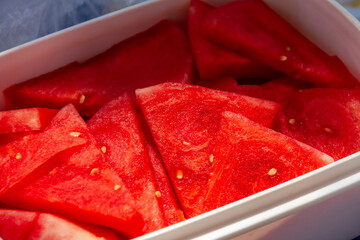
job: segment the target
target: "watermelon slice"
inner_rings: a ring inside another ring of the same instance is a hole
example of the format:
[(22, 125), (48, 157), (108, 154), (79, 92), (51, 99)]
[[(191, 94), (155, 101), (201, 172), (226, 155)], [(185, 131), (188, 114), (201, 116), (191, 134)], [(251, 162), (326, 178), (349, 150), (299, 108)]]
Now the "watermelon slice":
[[(144, 223), (142, 218), (135, 209), (133, 199), (119, 175), (109, 165), (96, 141), (89, 131), (85, 123), (77, 113), (78, 119), (76, 123), (73, 119), (73, 135), (77, 135), (87, 140), (86, 144), (69, 151), (57, 155), (31, 173), (27, 177), (0, 196), (1, 201), (9, 205), (25, 209), (48, 212), (58, 214), (78, 221), (100, 225), (115, 229), (130, 237), (138, 236), (143, 234)], [(75, 112), (75, 108), (66, 108), (71, 112)]]
[(296, 177), (333, 162), (331, 157), (311, 147), (256, 123), (241, 115), (230, 112), (224, 112), (221, 121), (216, 143), (213, 152), (213, 164), (211, 170), (211, 176), (209, 182), (209, 188), (204, 205), (204, 212), (214, 209), (284, 182)]
[(209, 13), (216, 8), (199, 0), (192, 0), (190, 4), (188, 19), (188, 30), (190, 41), (196, 62), (198, 72), (201, 78), (206, 79), (210, 79), (228, 76), (231, 76), (235, 78), (265, 78), (270, 79), (278, 75), (280, 73), (263, 64), (257, 62), (231, 51), (213, 44), (204, 38), (202, 34), (202, 25), (203, 21)]
[(5, 96), (17, 107), (42, 106), (52, 108), (58, 108), (69, 103), (74, 104), (79, 111), (84, 115), (90, 116), (105, 103), (119, 96), (124, 92), (128, 92), (134, 96), (134, 89), (152, 85), (167, 81), (180, 82), (186, 83), (191, 81), (193, 73), (193, 63), (191, 51), (185, 34), (177, 25), (165, 19), (146, 31), (132, 37), (116, 45), (105, 52), (93, 58), (82, 64), (74, 63), (52, 72), (13, 86), (4, 91)]
[(333, 89), (329, 88), (323, 89), (318, 89), (311, 89), (298, 92), (290, 97), (287, 102), (282, 108), (278, 115), (274, 125), (275, 129), (280, 132), (314, 147), (328, 154), (337, 160), (356, 152), (360, 150), (360, 131), (358, 126), (360, 125), (360, 89)]
[(30, 108), (26, 109), (22, 109), (6, 111), (0, 111), (0, 134), (22, 132), (43, 130), (50, 122), (54, 117), (57, 113), (59, 111), (54, 109), (38, 108)]
[(159, 201), (161, 205), (164, 212), (164, 217), (168, 226), (179, 222), (185, 220), (184, 212), (181, 208), (172, 186), (169, 180), (168, 174), (165, 170), (161, 156), (152, 136), (149, 128), (146, 122), (146, 120), (138, 106), (135, 103), (137, 118), (139, 121), (140, 125), (145, 137), (145, 143), (152, 165), (154, 173), (156, 183), (156, 187), (158, 190)]
[(231, 110), (245, 115), (266, 126), (271, 126), (274, 117), (278, 109), (278, 105), (272, 102), (240, 95), (223, 92), (192, 85), (173, 83), (165, 83), (151, 87), (137, 90), (136, 93), (140, 104), (160, 152), (168, 173), (184, 211), (187, 217), (192, 217), (200, 213), (202, 208), (202, 201), (206, 191), (205, 188), (209, 175), (211, 166), (209, 158), (214, 144), (214, 137), (217, 131), (220, 120), (221, 112), (227, 110)]
[(167, 226), (164, 215), (160, 202), (161, 194), (156, 185), (154, 174), (151, 164), (150, 158), (144, 141), (144, 137), (137, 119), (136, 113), (129, 96), (125, 94), (111, 101), (102, 107), (87, 123), (90, 130), (105, 153), (106, 159), (106, 164), (117, 172), (122, 179), (134, 198), (136, 208), (145, 220), (145, 227), (144, 232), (151, 232)]
[(204, 30), (203, 31), (207, 38), (225, 47), (239, 52), (255, 60), (270, 66), (296, 79), (301, 79), (322, 87), (353, 87), (359, 85), (358, 81), (348, 70), (339, 58), (330, 56), (308, 40), (294, 28), (271, 9), (262, 1), (258, 0), (239, 0), (227, 4), (216, 9), (207, 15), (203, 23)]
[(4, 240), (20, 240), (27, 239), (27, 237), (38, 217), (40, 213), (14, 210), (4, 209), (0, 209), (0, 238)]
[(28, 135), (4, 146), (0, 148), (0, 166), (2, 170), (0, 173), (0, 194), (7, 190), (20, 181), (42, 164), (50, 159), (57, 154), (73, 147), (85, 144), (87, 140), (81, 136), (74, 136), (73, 133), (78, 130), (79, 123), (79, 119), (82, 120), (74, 108), (70, 105), (68, 105), (59, 112), (44, 131), (37, 134)]

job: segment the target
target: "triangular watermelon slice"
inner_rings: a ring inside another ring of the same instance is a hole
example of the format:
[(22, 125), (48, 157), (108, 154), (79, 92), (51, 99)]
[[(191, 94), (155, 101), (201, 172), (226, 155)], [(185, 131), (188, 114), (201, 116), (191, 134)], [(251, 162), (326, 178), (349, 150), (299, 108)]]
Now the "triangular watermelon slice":
[(37, 134), (31, 134), (10, 143), (4, 146), (0, 147), (0, 166), (2, 170), (0, 172), (0, 194), (7, 190), (16, 184), (41, 165), (57, 154), (65, 150), (70, 149), (76, 146), (83, 145), (87, 142), (87, 139), (82, 136), (74, 136), (73, 133), (79, 130), (79, 126), (82, 120), (74, 108), (70, 104), (61, 110), (53, 119), (48, 127), (44, 131)]
[(0, 134), (11, 133), (25, 132), (32, 131), (37, 131), (42, 130), (47, 127), (50, 122), (58, 112), (59, 110), (54, 109), (40, 108), (29, 108), (25, 109), (21, 109), (5, 111), (0, 111)]
[(137, 105), (137, 102), (135, 102), (136, 111), (139, 122), (143, 133), (145, 137), (145, 143), (152, 165), (156, 182), (156, 186), (159, 192), (157, 194), (160, 203), (164, 212), (164, 217), (168, 226), (179, 222), (185, 220), (184, 213), (180, 206), (180, 204), (175, 194), (167, 173), (163, 164), (163, 161), (152, 136), (149, 128), (146, 122), (146, 120), (141, 111)]
[[(103, 153), (81, 117), (77, 113), (79, 121), (73, 130), (72, 135), (84, 138), (88, 141), (86, 144), (65, 153), (57, 155), (31, 173), (28, 177), (10, 189), (4, 194), (0, 196), (1, 201), (9, 205), (31, 210), (38, 210), (58, 214), (78, 221), (100, 225), (115, 229), (130, 237), (134, 237), (144, 234), (143, 229), (144, 223), (142, 218), (135, 209), (133, 199), (122, 180), (105, 158)], [(67, 107), (67, 111), (74, 112), (75, 108), (71, 108)], [(63, 128), (60, 124), (59, 128)]]
[(297, 79), (301, 79), (322, 87), (351, 87), (359, 85), (358, 81), (348, 70), (339, 58), (330, 56), (323, 51), (307, 39), (294, 28), (271, 9), (262, 0), (239, 0), (227, 4), (216, 9), (207, 15), (203, 25), (204, 29), (203, 32), (208, 38), (220, 45), (236, 51), (264, 64), (268, 65)]
[(328, 154), (337, 160), (354, 153), (360, 150), (360, 89), (335, 89), (327, 88), (319, 89), (310, 89), (295, 93), (289, 98), (287, 103), (283, 106), (277, 117), (274, 128), (280, 132), (314, 147)]
[(134, 107), (133, 107), (130, 96), (126, 94), (111, 101), (102, 107), (87, 123), (90, 131), (94, 136), (104, 151), (106, 160), (106, 164), (117, 172), (132, 195), (134, 199), (136, 208), (145, 220), (145, 227), (144, 232), (151, 232), (167, 226), (160, 201), (161, 195), (157, 186), (149, 155), (144, 141), (144, 136), (141, 130)]
[(228, 76), (236, 78), (264, 78), (271, 79), (280, 73), (263, 64), (254, 61), (250, 59), (209, 42), (202, 34), (202, 24), (204, 19), (207, 15), (216, 8), (199, 0), (192, 0), (190, 4), (188, 18), (188, 32), (195, 59), (198, 72), (201, 78), (206, 79), (210, 79)]
[(214, 90), (192, 85), (173, 83), (165, 83), (151, 87), (137, 90), (136, 92), (139, 102), (160, 152), (170, 178), (187, 217), (192, 217), (200, 213), (202, 206), (202, 202), (206, 189), (206, 184), (209, 176), (211, 163), (211, 154), (214, 143), (214, 138), (219, 126), (220, 119), (222, 111), (231, 110), (243, 114), (256, 121), (266, 126), (271, 126), (274, 117), (278, 110), (279, 106), (275, 103), (250, 97)]
[(119, 96), (124, 92), (128, 92), (134, 96), (134, 89), (169, 81), (187, 83), (191, 81), (193, 73), (193, 62), (190, 47), (186, 36), (182, 29), (172, 22), (164, 20), (149, 29), (118, 44), (101, 54), (81, 64), (74, 63), (52, 72), (13, 86), (4, 91), (5, 96), (17, 107), (29, 107), (40, 106), (52, 108), (58, 108), (69, 103), (74, 104), (79, 111), (84, 115), (90, 116), (105, 103)]
[(211, 210), (261, 191), (279, 184), (333, 162), (331, 157), (311, 147), (256, 123), (241, 115), (230, 112), (224, 112), (221, 121), (216, 143), (213, 152), (213, 164), (211, 170), (211, 176), (209, 180), (209, 188), (204, 205), (204, 212)]

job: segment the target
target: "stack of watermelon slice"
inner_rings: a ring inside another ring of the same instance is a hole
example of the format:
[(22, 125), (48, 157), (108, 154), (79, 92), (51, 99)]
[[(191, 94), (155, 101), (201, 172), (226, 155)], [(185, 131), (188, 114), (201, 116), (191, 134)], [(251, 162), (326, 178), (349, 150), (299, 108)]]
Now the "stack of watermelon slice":
[[(188, 29), (184, 30), (170, 20), (163, 20), (149, 29), (122, 42), (83, 63), (74, 62), (57, 70), (9, 87), (3, 92), (9, 103), (9, 109), (0, 112), (0, 203), (0, 225), (10, 226), (5, 229), (0, 227), (0, 238), (5, 239), (73, 239), (98, 239), (117, 239), (136, 237), (182, 221), (269, 188), (343, 158), (360, 150), (360, 93), (358, 80), (350, 73), (339, 58), (327, 54), (310, 42), (260, 0), (238, 0), (216, 8), (199, 0), (191, 0), (188, 17)], [(69, 231), (70, 235), (64, 236), (64, 232)]]

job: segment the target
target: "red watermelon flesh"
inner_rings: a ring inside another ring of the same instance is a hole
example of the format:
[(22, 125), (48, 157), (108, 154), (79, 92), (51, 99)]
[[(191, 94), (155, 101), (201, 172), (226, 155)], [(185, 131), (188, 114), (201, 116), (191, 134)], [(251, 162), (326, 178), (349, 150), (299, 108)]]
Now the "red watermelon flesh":
[(38, 133), (41, 131), (29, 131), (27, 132), (10, 133), (6, 134), (0, 134), (0, 146), (3, 146), (9, 144), (9, 143), (19, 139), (25, 136), (32, 134)]
[(140, 105), (151, 130), (153, 136), (158, 147), (168, 173), (184, 211), (187, 217), (193, 217), (201, 212), (205, 188), (209, 176), (210, 168), (209, 156), (214, 145), (214, 137), (217, 131), (222, 111), (231, 110), (245, 115), (266, 126), (271, 126), (274, 117), (278, 109), (278, 104), (263, 100), (235, 94), (223, 92), (192, 85), (173, 83), (165, 83), (151, 87), (137, 90), (136, 92)]
[(27, 237), (38, 217), (40, 213), (14, 210), (4, 209), (0, 209), (0, 238), (4, 240), (22, 240), (27, 239)]
[(126, 40), (119, 43), (103, 53), (81, 64), (74, 63), (52, 72), (19, 84), (14, 85), (4, 91), (5, 96), (17, 107), (39, 106), (53, 108), (58, 108), (68, 103), (72, 103), (84, 115), (90, 116), (105, 103), (119, 96), (126, 91), (133, 95), (135, 89), (152, 85), (167, 81), (187, 83), (191, 81), (193, 72), (193, 63), (191, 51), (185, 33), (174, 23), (164, 20), (147, 30)]
[(145, 223), (144, 232), (150, 232), (166, 226), (164, 215), (157, 193), (157, 189), (154, 174), (144, 140), (144, 137), (139, 124), (134, 107), (132, 106), (131, 99), (127, 94), (111, 101), (102, 107), (87, 123), (91, 132), (104, 151), (106, 159), (106, 164), (117, 172), (124, 183), (131, 193), (135, 201), (135, 206), (144, 219)]
[(86, 144), (73, 150), (56, 156), (45, 164), (37, 169), (21, 182), (13, 187), (0, 197), (1, 201), (10, 205), (26, 209), (55, 213), (78, 221), (100, 225), (115, 229), (130, 237), (138, 236), (143, 234), (144, 223), (142, 218), (136, 210), (132, 196), (120, 177), (109, 165), (96, 141), (89, 131), (85, 123), (79, 116), (82, 121), (81, 124), (76, 126), (76, 131), (87, 140)]
[(307, 39), (288, 23), (267, 6), (263, 1), (257, 0), (239, 0), (227, 4), (216, 9), (207, 15), (203, 23), (204, 30), (203, 31), (207, 38), (225, 47), (239, 52), (255, 60), (270, 66), (296, 79), (301, 79), (322, 87), (353, 87), (359, 85), (358, 81), (348, 70), (339, 58), (330, 56), (323, 51)]
[(188, 30), (190, 41), (195, 59), (198, 72), (201, 78), (206, 79), (212, 79), (227, 76), (231, 76), (235, 78), (272, 78), (280, 73), (269, 67), (238, 54), (237, 53), (216, 45), (208, 41), (202, 34), (202, 25), (203, 21), (207, 15), (216, 8), (199, 0), (192, 0), (190, 4), (188, 19)]
[(61, 110), (54, 118), (49, 125), (44, 131), (37, 134), (31, 134), (10, 143), (4, 146), (0, 147), (0, 165), (2, 170), (0, 173), (0, 194), (12, 187), (42, 164), (50, 159), (57, 154), (65, 150), (73, 148), (73, 147), (85, 144), (88, 140), (80, 136), (73, 136), (72, 133), (76, 131), (82, 120), (74, 108), (70, 104)]
[(282, 108), (278, 115), (274, 125), (275, 130), (287, 135), (314, 147), (328, 154), (337, 160), (347, 156), (360, 150), (360, 131), (358, 127), (360, 124), (360, 89), (334, 89), (328, 88), (318, 89), (311, 89), (296, 93), (289, 98), (287, 103)]
[(137, 118), (139, 121), (140, 125), (145, 137), (145, 143), (150, 159), (154, 173), (157, 188), (159, 192), (158, 196), (160, 196), (159, 201), (161, 205), (164, 212), (164, 217), (168, 226), (179, 222), (185, 220), (184, 212), (181, 208), (172, 186), (169, 180), (168, 174), (165, 170), (161, 156), (152, 136), (149, 128), (146, 122), (146, 120), (136, 103), (136, 108)]
[(230, 112), (224, 112), (222, 118), (213, 154), (213, 164), (211, 168), (211, 176), (209, 180), (209, 188), (204, 205), (204, 212), (214, 209), (274, 186), (333, 162), (331, 157), (311, 147), (256, 123), (241, 115)]
[(117, 240), (126, 239), (113, 232), (110, 230), (103, 228), (95, 226), (87, 225), (81, 225), (77, 223), (69, 221), (63, 218), (50, 214), (40, 213), (38, 218), (31, 231), (26, 239), (29, 240), (78, 240), (82, 239), (91, 240)]
[(40, 108), (26, 108), (28, 109), (23, 109), (4, 111), (0, 111), (0, 134), (11, 133), (23, 132), (32, 131), (43, 130), (50, 122), (54, 117), (57, 113), (59, 111), (54, 109)]

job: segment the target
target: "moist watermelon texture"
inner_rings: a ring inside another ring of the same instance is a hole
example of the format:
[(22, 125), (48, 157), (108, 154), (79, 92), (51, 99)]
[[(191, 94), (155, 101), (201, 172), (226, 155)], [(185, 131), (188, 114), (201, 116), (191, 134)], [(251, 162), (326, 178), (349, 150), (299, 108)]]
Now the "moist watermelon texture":
[(136, 208), (143, 218), (145, 222), (144, 232), (152, 232), (168, 225), (161, 200), (162, 196), (156, 180), (154, 171), (145, 140), (139, 123), (135, 109), (132, 104), (130, 96), (126, 94), (111, 101), (102, 107), (87, 123), (91, 132), (99, 143), (105, 153), (106, 161), (110, 168), (115, 169), (134, 198)]
[(262, 0), (240, 0), (232, 2), (220, 7), (209, 13), (203, 23), (204, 28), (203, 32), (206, 37), (212, 41), (222, 46), (236, 51), (247, 56), (252, 59), (270, 66), (286, 74), (291, 77), (309, 82), (321, 87), (353, 87), (359, 85), (358, 81), (348, 70), (339, 58), (327, 54), (307, 39), (294, 28), (271, 9)]
[(209, 188), (204, 205), (204, 212), (208, 211), (256, 193), (311, 171), (334, 161), (331, 157), (311, 147), (256, 123), (241, 115), (230, 112), (223, 112), (222, 118), (213, 153), (213, 163), (211, 169), (211, 176), (208, 183)]
[(4, 146), (0, 147), (0, 166), (2, 170), (0, 172), (0, 194), (6, 191), (19, 182), (41, 165), (52, 158), (54, 156), (68, 149), (71, 149), (76, 146), (83, 145), (88, 141), (81, 136), (76, 137), (71, 134), (76, 131), (83, 121), (72, 105), (68, 105), (61, 110), (52, 120), (44, 131), (36, 134), (31, 134), (12, 142), (11, 142)]
[(40, 108), (26, 108), (28, 109), (23, 109), (4, 111), (0, 111), (0, 134), (13, 133), (33, 131), (43, 130), (50, 122), (54, 117), (57, 113), (59, 111), (54, 109)]
[[(110, 165), (104, 154), (94, 138), (89, 131), (85, 122), (70, 104), (58, 113), (71, 115), (76, 113), (78, 120), (74, 126), (70, 135), (75, 138), (83, 138), (87, 140), (86, 144), (57, 155), (40, 166), (20, 182), (8, 190), (0, 196), (1, 201), (15, 207), (32, 210), (38, 210), (58, 214), (79, 221), (109, 227), (117, 230), (130, 237), (134, 237), (144, 234), (143, 230), (144, 224), (143, 219), (136, 210), (134, 200), (117, 172)], [(63, 125), (59, 125), (59, 129), (64, 128)]]
[(144, 139), (145, 143), (153, 170), (158, 191), (156, 194), (162, 207), (164, 213), (164, 217), (167, 225), (171, 225), (179, 222), (185, 220), (184, 212), (182, 210), (179, 202), (171, 184), (167, 173), (164, 166), (161, 156), (147, 124), (146, 120), (139, 107), (137, 102), (134, 102), (135, 110), (136, 108), (137, 120), (138, 120), (145, 138)]
[(40, 132), (38, 131), (29, 131), (27, 132), (10, 133), (6, 134), (0, 134), (0, 146), (3, 146), (9, 144), (9, 143), (19, 139), (23, 137), (32, 134)]
[(284, 105), (276, 118), (274, 128), (280, 132), (314, 147), (326, 153), (336, 159), (340, 159), (360, 150), (360, 89), (343, 89), (319, 88), (304, 90), (292, 95)]
[(201, 78), (206, 79), (210, 79), (228, 76), (236, 78), (265, 78), (269, 79), (274, 77), (280, 73), (261, 63), (256, 62), (233, 51), (230, 51), (224, 48), (214, 44), (205, 39), (202, 33), (202, 24), (207, 15), (216, 8), (199, 0), (192, 0), (190, 4), (188, 18), (188, 29), (189, 37), (194, 56), (195, 57), (197, 70)]
[(169, 81), (187, 83), (191, 81), (193, 72), (193, 63), (191, 51), (185, 33), (176, 25), (168, 20), (164, 20), (149, 29), (114, 46), (107, 51), (83, 63), (73, 63), (62, 68), (8, 88), (3, 92), (13, 105), (17, 107), (30, 107), (39, 106), (53, 108), (58, 108), (70, 103), (74, 104), (79, 111), (84, 115), (90, 116), (105, 103), (119, 96), (124, 92), (128, 92), (133, 95), (134, 89)]
[(278, 110), (278, 104), (260, 99), (205, 88), (191, 85), (175, 83), (165, 83), (151, 87), (137, 90), (136, 92), (139, 102), (161, 155), (168, 173), (184, 211), (187, 217), (192, 217), (201, 213), (206, 184), (209, 176), (211, 163), (211, 153), (214, 146), (214, 138), (219, 126), (221, 111), (230, 110), (243, 114), (256, 121), (268, 127), (272, 125), (273, 119)]

